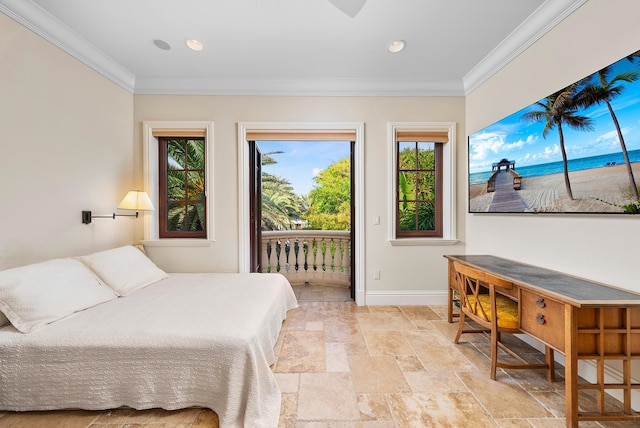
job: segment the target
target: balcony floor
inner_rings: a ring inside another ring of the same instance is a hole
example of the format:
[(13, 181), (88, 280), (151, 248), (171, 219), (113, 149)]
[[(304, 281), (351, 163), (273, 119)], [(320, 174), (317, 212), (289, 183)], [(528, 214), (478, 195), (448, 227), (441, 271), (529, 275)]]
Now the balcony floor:
[(316, 285), (293, 285), (292, 287), (297, 298), (301, 302), (305, 301), (308, 302), (347, 302), (352, 301), (350, 294), (350, 289), (347, 287)]

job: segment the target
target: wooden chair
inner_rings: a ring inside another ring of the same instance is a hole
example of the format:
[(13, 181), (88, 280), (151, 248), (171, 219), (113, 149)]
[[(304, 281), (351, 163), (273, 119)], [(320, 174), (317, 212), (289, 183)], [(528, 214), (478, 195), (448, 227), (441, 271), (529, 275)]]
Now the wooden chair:
[[(554, 373), (554, 360), (553, 349), (545, 345), (546, 363), (530, 363), (505, 345), (501, 340), (501, 333), (507, 333), (511, 334), (524, 333), (519, 329), (520, 322), (518, 302), (498, 292), (512, 290), (513, 283), (473, 268), (454, 262), (460, 299), (460, 305), (459, 328), (454, 341), (457, 345), (462, 333), (483, 333), (491, 339), (491, 365), (490, 378), (496, 380), (496, 368), (515, 369), (547, 369), (546, 378), (550, 381), (555, 380)], [(498, 361), (498, 348), (502, 349), (516, 359), (520, 363), (507, 363)], [(465, 329), (465, 321), (467, 317), (476, 322), (482, 329)]]

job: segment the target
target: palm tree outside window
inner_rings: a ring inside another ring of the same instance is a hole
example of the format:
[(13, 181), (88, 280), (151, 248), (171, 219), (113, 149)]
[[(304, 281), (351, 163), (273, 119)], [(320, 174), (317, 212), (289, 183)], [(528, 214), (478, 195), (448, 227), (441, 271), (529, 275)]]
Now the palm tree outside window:
[(398, 138), (396, 143), (397, 157), (397, 212), (396, 237), (442, 237), (442, 144), (431, 141), (408, 141)]
[(200, 137), (160, 137), (159, 145), (159, 238), (199, 238), (206, 239), (206, 202), (205, 179), (205, 139)]

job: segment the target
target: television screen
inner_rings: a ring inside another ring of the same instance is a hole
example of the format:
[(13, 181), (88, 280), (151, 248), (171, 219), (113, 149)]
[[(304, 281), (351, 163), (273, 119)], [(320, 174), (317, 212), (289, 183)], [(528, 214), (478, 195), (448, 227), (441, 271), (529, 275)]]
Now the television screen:
[(640, 51), (637, 51), (485, 128), (470, 135), (468, 145), (469, 213), (547, 213), (640, 214), (638, 187), (640, 183)]

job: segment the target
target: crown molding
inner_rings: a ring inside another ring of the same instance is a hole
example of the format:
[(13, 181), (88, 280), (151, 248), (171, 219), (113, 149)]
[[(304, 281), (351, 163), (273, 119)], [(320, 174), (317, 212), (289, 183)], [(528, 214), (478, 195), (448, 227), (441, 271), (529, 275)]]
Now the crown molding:
[(205, 95), (270, 95), (305, 96), (464, 96), (462, 80), (404, 79), (253, 79), (205, 79), (149, 78), (137, 77), (136, 82), (135, 94)]
[(466, 96), (496, 73), (588, 0), (547, 0), (468, 73), (461, 79), (306, 79), (170, 79), (137, 77), (125, 68), (82, 38), (68, 27), (31, 1), (27, 0), (0, 0), (0, 11), (131, 93), (138, 94), (225, 95), (361, 96)]
[(135, 76), (126, 69), (92, 45), (54, 17), (32, 2), (25, 0), (0, 0), (0, 11), (59, 48), (129, 92), (133, 94), (135, 86)]
[(469, 94), (528, 48), (588, 0), (546, 0), (539, 8), (524, 21), (506, 38), (498, 45), (468, 73), (463, 78), (463, 83), (465, 96)]

